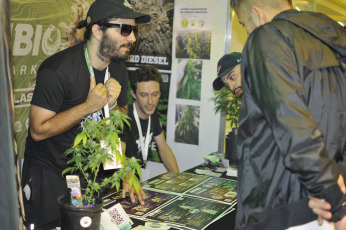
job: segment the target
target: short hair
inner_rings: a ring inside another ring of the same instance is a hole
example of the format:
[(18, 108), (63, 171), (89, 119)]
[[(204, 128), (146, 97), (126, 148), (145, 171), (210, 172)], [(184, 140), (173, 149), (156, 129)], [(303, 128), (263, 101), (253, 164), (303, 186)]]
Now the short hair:
[[(239, 10), (240, 6), (244, 3), (248, 3), (248, 4), (256, 2), (257, 3), (261, 5), (270, 4), (268, 5), (273, 5), (273, 3), (276, 3), (271, 0), (271, 2), (267, 0), (230, 0), (230, 3), (231, 7), (237, 11)], [(275, 0), (278, 5), (280, 5), (285, 1), (292, 7), (293, 7), (292, 0)], [(281, 1), (281, 3), (280, 2)]]
[(241, 0), (230, 0), (230, 2), (231, 8), (236, 9), (238, 9), (241, 3)]
[(163, 82), (161, 74), (156, 67), (152, 66), (145, 65), (141, 65), (137, 70), (135, 70), (133, 74), (129, 75), (129, 79), (132, 91), (133, 90), (136, 94), (137, 84), (138, 82), (142, 82), (155, 81), (159, 83), (160, 87), (160, 91), (162, 91)]

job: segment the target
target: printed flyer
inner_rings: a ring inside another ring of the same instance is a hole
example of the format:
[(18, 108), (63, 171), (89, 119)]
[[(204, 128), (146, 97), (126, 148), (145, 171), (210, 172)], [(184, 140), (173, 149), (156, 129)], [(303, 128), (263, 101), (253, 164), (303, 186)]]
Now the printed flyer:
[(232, 207), (226, 204), (216, 202), (212, 201), (189, 197), (182, 197), (162, 208), (157, 209), (153, 212), (148, 215), (147, 219), (157, 220), (158, 221), (171, 223), (179, 229), (183, 228), (192, 229), (196, 229), (200, 230), (205, 228), (219, 218), (220, 215), (224, 215), (230, 211)]
[(237, 194), (237, 181), (229, 179), (221, 178), (213, 178), (193, 188), (184, 194), (189, 195), (201, 197), (224, 202), (232, 204), (236, 202)]
[(190, 189), (191, 188), (211, 178), (203, 175), (199, 175), (187, 173), (177, 173), (169, 172), (157, 176), (150, 179), (146, 181), (142, 182), (142, 188), (145, 189), (149, 189), (162, 190), (167, 192), (176, 193), (183, 193)]
[(145, 193), (147, 198), (145, 201), (145, 205), (141, 205), (136, 198), (136, 203), (132, 203), (129, 196), (128, 195), (125, 199), (121, 197), (121, 193), (117, 193), (111, 194), (103, 198), (104, 204), (103, 209), (108, 209), (114, 206), (115, 204), (120, 203), (123, 208), (128, 215), (133, 217), (134, 216), (138, 218), (143, 216), (149, 212), (162, 205), (178, 197), (177, 195), (151, 191), (147, 190), (144, 190)]

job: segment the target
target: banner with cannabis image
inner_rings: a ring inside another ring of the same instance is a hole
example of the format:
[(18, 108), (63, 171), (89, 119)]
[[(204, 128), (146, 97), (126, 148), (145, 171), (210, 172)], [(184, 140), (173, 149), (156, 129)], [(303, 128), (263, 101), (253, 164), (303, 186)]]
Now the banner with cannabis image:
[(178, 65), (177, 76), (177, 92), (176, 97), (179, 98), (184, 99), (195, 100), (200, 101), (201, 95), (202, 68), (202, 63), (204, 63), (200, 60), (195, 60), (181, 59)]
[(15, 113), (15, 127), (18, 157), (21, 158), (24, 156), (25, 143), (27, 135), (29, 123), (29, 110), (35, 84), (37, 70), (42, 61), (53, 54), (82, 41), (84, 30), (76, 30), (76, 25), (85, 17), (88, 9), (93, 0), (48, 0), (44, 1), (34, 0), (29, 0), (25, 1), (10, 1), (11, 28), (11, 32), (13, 56), (13, 73), (14, 91)]
[(176, 105), (175, 130), (175, 142), (185, 143), (187, 144), (198, 145), (199, 143), (199, 126), (200, 108), (199, 106), (185, 105)]
[(140, 32), (135, 44), (130, 51), (130, 59), (127, 63), (127, 66), (135, 66), (141, 64), (155, 65), (158, 69), (171, 70), (172, 54), (172, 32), (174, 8), (174, 0), (127, 0), (132, 4), (135, 11), (148, 14), (151, 16), (151, 20), (148, 24), (139, 25), (139, 30)]
[(211, 22), (212, 12), (210, 6), (199, 6), (183, 5), (181, 6), (177, 6), (175, 13), (176, 30), (175, 35), (176, 44), (175, 49), (176, 52), (175, 57), (177, 58), (200, 59), (210, 60), (212, 32), (211, 31), (212, 26)]

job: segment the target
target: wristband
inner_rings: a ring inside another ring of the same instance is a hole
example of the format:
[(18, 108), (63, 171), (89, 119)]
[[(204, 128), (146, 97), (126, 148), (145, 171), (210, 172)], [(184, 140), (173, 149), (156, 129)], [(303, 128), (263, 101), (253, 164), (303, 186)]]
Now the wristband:
[(111, 110), (115, 108), (117, 104), (117, 101), (116, 101), (113, 106), (108, 109)]

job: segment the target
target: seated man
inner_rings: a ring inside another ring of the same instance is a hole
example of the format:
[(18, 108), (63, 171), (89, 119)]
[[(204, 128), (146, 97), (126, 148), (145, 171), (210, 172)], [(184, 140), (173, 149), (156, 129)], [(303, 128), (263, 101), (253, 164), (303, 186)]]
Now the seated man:
[(222, 87), (226, 86), (235, 94), (239, 96), (241, 96), (243, 91), (241, 83), (241, 58), (242, 54), (237, 52), (233, 52), (230, 54), (226, 54), (219, 60), (217, 68), (218, 76), (215, 80), (214, 79), (213, 86), (214, 90), (219, 91)]
[[(167, 143), (161, 127), (158, 114), (156, 110), (161, 93), (162, 78), (161, 75), (156, 68), (149, 66), (141, 66), (129, 80), (131, 85), (131, 94), (135, 100), (134, 104), (128, 106), (128, 115), (132, 120), (129, 121), (131, 127), (126, 128), (122, 137), (122, 149), (128, 159), (133, 156), (141, 161), (142, 168), (141, 173), (141, 179), (144, 180), (148, 179), (150, 175), (149, 169), (146, 168), (146, 163), (150, 147), (153, 139), (158, 147), (158, 151), (164, 165), (169, 172), (180, 172), (174, 155)], [(133, 197), (133, 193), (130, 192), (131, 200), (134, 201)], [(124, 187), (123, 192), (128, 191), (128, 187)], [(138, 193), (136, 194), (140, 201), (142, 200)]]

